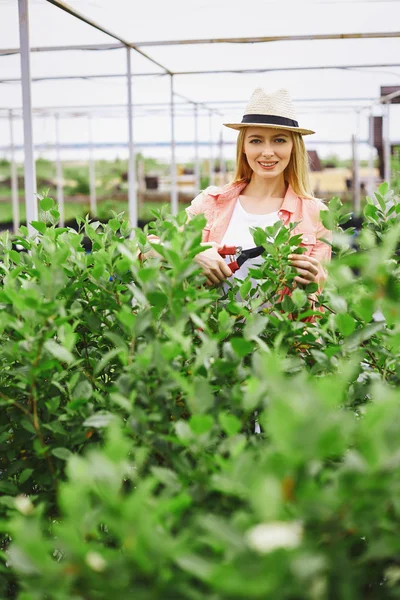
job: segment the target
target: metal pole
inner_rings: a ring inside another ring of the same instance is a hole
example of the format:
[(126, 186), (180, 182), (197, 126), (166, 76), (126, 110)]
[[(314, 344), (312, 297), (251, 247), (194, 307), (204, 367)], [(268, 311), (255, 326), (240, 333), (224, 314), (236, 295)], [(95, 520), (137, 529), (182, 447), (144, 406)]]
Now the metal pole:
[(90, 196), (90, 213), (92, 217), (97, 216), (97, 203), (96, 199), (95, 178), (95, 167), (93, 146), (92, 125), (92, 118), (90, 115), (88, 121), (89, 143), (89, 174)]
[(373, 199), (374, 189), (374, 170), (373, 166), (374, 150), (374, 116), (372, 108), (369, 117), (369, 146), (368, 169), (368, 196)]
[(62, 165), (61, 161), (60, 144), (59, 117), (60, 118), (59, 114), (55, 115), (56, 135), (56, 166), (57, 188), (57, 198), (58, 208), (60, 215), (60, 226), (63, 227), (65, 222), (64, 207), (63, 179)]
[(170, 107), (171, 129), (171, 168), (170, 172), (171, 176), (171, 211), (172, 215), (176, 215), (178, 212), (178, 201), (177, 182), (176, 169), (175, 146), (175, 118), (174, 95), (174, 84), (173, 75), (170, 75)]
[(198, 108), (197, 104), (194, 104), (194, 125), (195, 159), (194, 169), (195, 179), (195, 188), (196, 196), (200, 191), (200, 166), (198, 136)]
[(132, 227), (137, 227), (138, 223), (137, 195), (136, 190), (135, 156), (134, 150), (133, 129), (132, 88), (131, 63), (131, 49), (127, 47), (127, 81), (128, 103), (128, 129), (129, 151), (128, 174), (128, 199), (129, 219)]
[(14, 138), (13, 123), (13, 114), (11, 109), (9, 112), (10, 135), (11, 165), (11, 182), (12, 200), (13, 230), (15, 234), (19, 228), (19, 208), (18, 189), (17, 168), (15, 158)]
[(214, 156), (213, 147), (213, 142), (212, 113), (210, 110), (209, 115), (209, 157), (210, 171), (209, 186), (214, 185), (214, 161), (213, 154)]
[(30, 234), (35, 231), (30, 224), (33, 221), (38, 219), (38, 210), (36, 192), (36, 172), (34, 158), (33, 141), (32, 118), (31, 86), (30, 67), (29, 30), (28, 0), (18, 0), (19, 14), (20, 47), (23, 113), (24, 141), (24, 168), (26, 219)]
[(360, 184), (359, 169), (358, 152), (357, 137), (354, 133), (352, 136), (352, 143), (353, 165), (353, 211), (355, 215), (360, 215)]
[(383, 133), (384, 155), (384, 178), (386, 182), (390, 185), (391, 181), (391, 166), (390, 162), (391, 158), (390, 135), (389, 131), (390, 123), (390, 102), (386, 102), (384, 105), (384, 114), (383, 119), (384, 129)]

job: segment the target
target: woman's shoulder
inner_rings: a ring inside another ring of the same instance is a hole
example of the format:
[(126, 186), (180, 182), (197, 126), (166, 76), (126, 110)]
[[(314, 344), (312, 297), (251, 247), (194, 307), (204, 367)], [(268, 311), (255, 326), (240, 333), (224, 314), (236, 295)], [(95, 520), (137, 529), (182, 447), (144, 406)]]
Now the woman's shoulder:
[(303, 205), (303, 211), (305, 207), (310, 213), (320, 214), (321, 210), (328, 210), (328, 208), (325, 203), (325, 200), (314, 197), (301, 197), (301, 198)]

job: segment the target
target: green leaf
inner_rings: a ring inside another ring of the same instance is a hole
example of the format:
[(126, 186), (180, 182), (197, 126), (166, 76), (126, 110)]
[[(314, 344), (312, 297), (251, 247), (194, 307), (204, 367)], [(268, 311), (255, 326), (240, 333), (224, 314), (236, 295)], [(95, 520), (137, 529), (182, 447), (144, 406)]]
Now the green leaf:
[(85, 400), (89, 400), (91, 398), (93, 391), (92, 385), (87, 380), (83, 380), (78, 383), (73, 392), (72, 396), (74, 400), (81, 399)]
[(15, 264), (19, 265), (21, 262), (21, 258), (20, 253), (14, 250), (10, 250), (9, 254), (10, 258)]
[(160, 309), (164, 308), (167, 304), (168, 303), (168, 299), (166, 295), (160, 292), (154, 291), (156, 292), (149, 292), (147, 296), (150, 303), (154, 306)]
[(254, 343), (239, 337), (233, 337), (230, 341), (233, 349), (238, 356), (243, 357), (253, 351), (254, 347)]
[(247, 280), (240, 286), (239, 290), (240, 294), (243, 299), (247, 298), (249, 292), (252, 286), (251, 280)]
[(214, 421), (211, 415), (193, 415), (190, 419), (189, 424), (192, 431), (198, 435), (200, 435), (209, 432), (212, 428), (214, 424)]
[(105, 265), (102, 263), (96, 263), (92, 269), (91, 272), (92, 277), (97, 280), (101, 278), (105, 270)]
[(11, 494), (12, 495), (18, 493), (18, 489), (14, 483), (5, 481), (0, 481), (0, 492), (7, 494)]
[(336, 324), (341, 334), (346, 337), (352, 334), (356, 327), (356, 323), (354, 318), (347, 314), (343, 313), (335, 315)]
[(39, 233), (43, 234), (45, 233), (47, 228), (45, 223), (38, 221), (32, 221), (31, 223), (32, 227), (38, 231)]
[(66, 448), (62, 447), (57, 447), (59, 448), (55, 448), (51, 451), (53, 455), (62, 460), (68, 460), (73, 454), (71, 451)]
[(282, 300), (281, 305), (283, 310), (288, 313), (292, 313), (295, 310), (296, 306), (289, 295), (285, 295)]
[(44, 345), (50, 354), (62, 362), (70, 364), (74, 361), (74, 357), (71, 352), (70, 352), (64, 347), (57, 343), (53, 340), (48, 340)]
[(120, 225), (120, 222), (116, 219), (110, 219), (108, 222), (109, 227), (115, 232), (119, 229)]
[(99, 428), (108, 427), (111, 423), (115, 421), (116, 417), (112, 413), (106, 412), (104, 413), (97, 413), (89, 417), (83, 422), (83, 426), (88, 427), (95, 428)]
[(299, 289), (301, 288), (297, 288), (293, 290), (291, 298), (296, 307), (299, 308), (303, 307), (306, 304), (307, 300), (307, 295), (304, 290)]
[(96, 367), (94, 372), (97, 376), (104, 368), (104, 367), (108, 365), (112, 360), (115, 357), (121, 352), (121, 348), (114, 348), (105, 354)]
[(19, 476), (19, 484), (21, 484), (21, 485), (27, 481), (31, 476), (34, 471), (32, 468), (26, 468), (28, 469), (24, 469)]
[(227, 413), (220, 413), (218, 418), (221, 426), (223, 430), (227, 435), (232, 436), (237, 434), (240, 430), (242, 425), (239, 419), (235, 415)]
[(383, 196), (387, 194), (389, 190), (389, 185), (387, 181), (383, 181), (378, 188), (379, 193), (383, 195)]
[(54, 207), (55, 203), (53, 199), (49, 197), (44, 197), (44, 198), (40, 200), (40, 209), (46, 212), (47, 211), (48, 211)]
[(372, 220), (377, 223), (377, 212), (378, 210), (376, 206), (375, 205), (367, 204), (364, 209), (364, 215)]

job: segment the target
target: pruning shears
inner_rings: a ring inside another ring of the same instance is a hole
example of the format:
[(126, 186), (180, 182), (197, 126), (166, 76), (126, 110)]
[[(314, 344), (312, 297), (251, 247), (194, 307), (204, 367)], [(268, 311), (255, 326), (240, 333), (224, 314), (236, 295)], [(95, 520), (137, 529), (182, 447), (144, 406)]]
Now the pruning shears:
[(244, 250), (239, 246), (227, 246), (225, 245), (219, 249), (218, 248), (218, 253), (223, 257), (230, 256), (232, 260), (228, 265), (233, 274), (249, 259), (257, 257), (261, 255), (265, 250), (264, 246), (259, 246), (252, 248)]

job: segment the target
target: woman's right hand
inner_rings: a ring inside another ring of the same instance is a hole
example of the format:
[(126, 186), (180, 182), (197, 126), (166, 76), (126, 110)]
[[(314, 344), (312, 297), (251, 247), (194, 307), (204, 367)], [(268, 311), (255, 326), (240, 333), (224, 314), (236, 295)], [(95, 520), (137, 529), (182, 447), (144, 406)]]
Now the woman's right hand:
[(222, 257), (218, 254), (218, 248), (222, 247), (221, 245), (214, 242), (210, 242), (203, 245), (212, 246), (212, 247), (196, 255), (194, 259), (197, 264), (201, 267), (203, 272), (207, 279), (206, 283), (209, 285), (219, 284), (232, 275), (232, 272)]

